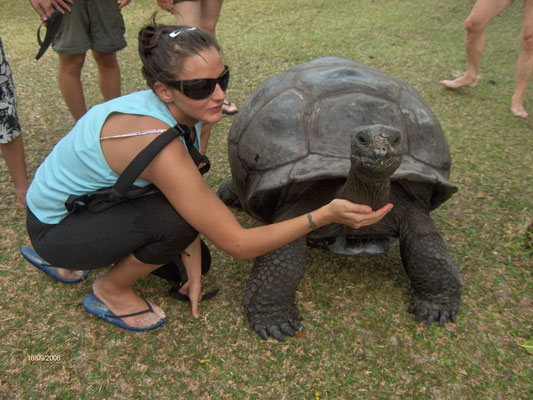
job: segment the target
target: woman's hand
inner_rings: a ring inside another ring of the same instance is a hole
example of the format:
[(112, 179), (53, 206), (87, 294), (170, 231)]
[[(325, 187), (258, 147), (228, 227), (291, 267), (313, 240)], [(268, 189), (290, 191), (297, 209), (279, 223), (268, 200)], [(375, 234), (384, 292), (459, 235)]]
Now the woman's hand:
[(200, 301), (201, 297), (201, 243), (199, 235), (194, 242), (186, 248), (182, 255), (182, 259), (188, 276), (188, 280), (184, 286), (180, 289), (180, 293), (188, 296), (191, 303), (191, 309), (193, 317), (198, 318), (199, 316), (198, 305)]
[(191, 304), (191, 310), (193, 317), (198, 318), (199, 316), (199, 304), (201, 297), (201, 275), (199, 279), (194, 278), (189, 278), (189, 280), (180, 288), (179, 292), (183, 295), (189, 297)]
[(380, 220), (392, 209), (393, 205), (389, 203), (374, 212), (370, 206), (364, 205), (356, 204), (344, 199), (334, 199), (319, 211), (325, 208), (330, 215), (325, 217), (330, 220), (326, 223), (339, 223), (350, 226), (355, 229), (374, 224)]

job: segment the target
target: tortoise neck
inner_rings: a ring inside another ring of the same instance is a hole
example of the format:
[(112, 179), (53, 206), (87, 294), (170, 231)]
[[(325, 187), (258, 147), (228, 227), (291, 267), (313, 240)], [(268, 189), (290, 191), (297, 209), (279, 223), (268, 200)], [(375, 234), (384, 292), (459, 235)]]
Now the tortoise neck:
[(351, 170), (345, 184), (341, 189), (339, 197), (346, 199), (357, 204), (362, 204), (371, 206), (373, 210), (377, 210), (389, 202), (390, 190), (390, 179), (381, 180), (365, 181), (358, 178), (356, 173)]

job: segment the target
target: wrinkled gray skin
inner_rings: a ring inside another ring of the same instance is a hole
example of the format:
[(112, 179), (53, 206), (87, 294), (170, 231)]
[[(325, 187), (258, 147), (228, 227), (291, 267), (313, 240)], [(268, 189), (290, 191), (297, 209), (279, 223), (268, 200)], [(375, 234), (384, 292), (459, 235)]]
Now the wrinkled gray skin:
[(221, 185), (219, 195), (226, 204), (233, 206), (241, 205), (247, 213), (266, 223), (281, 221), (310, 212), (338, 197), (369, 205), (376, 209), (388, 202), (395, 204), (393, 210), (377, 224), (356, 230), (339, 224), (325, 226), (277, 250), (256, 258), (244, 299), (245, 310), (252, 328), (266, 340), (269, 335), (280, 341), (287, 335), (293, 336), (301, 327), (299, 312), (295, 304), (295, 293), (306, 268), (308, 246), (328, 249), (341, 255), (380, 254), (388, 251), (392, 243), (399, 241), (402, 263), (412, 285), (413, 293), (408, 311), (429, 325), (436, 321), (443, 325), (450, 320), (454, 322), (459, 307), (462, 284), (457, 267), (449, 255), (429, 213), (458, 189), (447, 180), (450, 167), (448, 148), (440, 124), (416, 91), (405, 82), (367, 66), (346, 59), (329, 57), (304, 63), (266, 80), (245, 103), (231, 129), (228, 141), (228, 149), (233, 181)]

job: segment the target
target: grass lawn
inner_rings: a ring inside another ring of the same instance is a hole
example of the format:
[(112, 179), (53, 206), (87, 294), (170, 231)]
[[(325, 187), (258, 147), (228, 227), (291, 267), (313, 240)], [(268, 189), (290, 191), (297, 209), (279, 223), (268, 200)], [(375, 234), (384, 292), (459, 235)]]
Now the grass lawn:
[[(532, 234), (526, 230), (533, 222), (533, 84), (524, 102), (531, 116), (528, 120), (515, 118), (510, 111), (521, 22), (522, 2), (517, 2), (489, 25), (480, 82), (475, 89), (444, 90), (438, 80), (451, 78), (464, 70), (463, 23), (475, 0), (342, 0), (332, 1), (310, 0), (225, 0), (217, 33), (233, 76), (228, 98), (241, 105), (261, 81), (298, 63), (324, 56), (341, 56), (367, 64), (411, 82), (431, 107), (446, 131), (453, 162), (450, 180), (459, 186), (459, 192), (432, 214), (462, 275), (465, 286), (458, 321), (445, 327), (419, 325), (407, 311), (411, 285), (402, 269), (398, 248), (380, 257), (347, 258), (312, 249), (308, 269), (298, 289), (297, 302), (304, 318), (303, 334), (282, 343), (262, 340), (249, 328), (241, 305), (252, 260), (238, 261), (212, 247), (213, 269), (203, 285), (222, 288), (218, 297), (201, 305), (201, 319), (193, 319), (187, 306), (168, 297), (169, 284), (152, 275), (138, 283), (136, 290), (166, 310), (167, 322), (159, 329), (144, 333), (127, 332), (91, 316), (80, 305), (100, 271), (91, 272), (87, 281), (72, 286), (54, 282), (20, 257), (18, 246), (29, 243), (25, 230), (25, 211), (17, 207), (7, 169), (1, 161), (0, 249), (0, 399), (466, 399), (533, 399), (533, 356), (520, 345), (533, 340)], [(3, 0), (0, 5), (0, 32), (15, 81), (30, 177), (54, 145), (74, 124), (59, 92), (56, 79), (57, 57), (51, 49), (39, 62), (34, 59), (38, 49), (35, 33), (40, 20), (26, 0)], [(129, 47), (119, 53), (124, 93), (145, 89), (136, 48), (138, 30), (158, 8), (156, 0), (134, 0), (124, 9)], [(230, 176), (225, 141), (234, 117), (225, 117), (213, 130), (209, 153), (213, 167), (206, 179), (213, 189)], [(89, 55), (83, 76), (88, 105), (101, 102), (94, 62)], [(242, 213), (236, 214), (243, 225), (252, 226), (256, 222)], [(171, 24), (171, 15), (160, 11), (159, 20)]]

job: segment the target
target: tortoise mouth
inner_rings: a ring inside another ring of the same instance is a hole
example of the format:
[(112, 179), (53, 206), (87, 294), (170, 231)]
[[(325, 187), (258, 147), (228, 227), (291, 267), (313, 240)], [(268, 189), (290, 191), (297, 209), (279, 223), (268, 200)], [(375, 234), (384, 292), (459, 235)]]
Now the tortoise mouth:
[(354, 171), (359, 175), (366, 176), (370, 178), (381, 178), (385, 179), (390, 177), (397, 170), (401, 163), (402, 157), (401, 155), (392, 155), (386, 158), (362, 156), (356, 156), (352, 157), (352, 164)]

